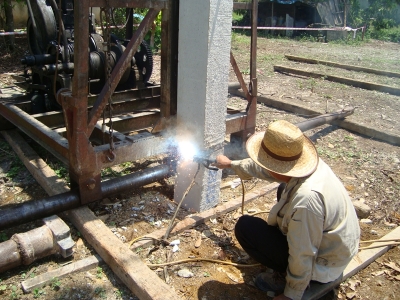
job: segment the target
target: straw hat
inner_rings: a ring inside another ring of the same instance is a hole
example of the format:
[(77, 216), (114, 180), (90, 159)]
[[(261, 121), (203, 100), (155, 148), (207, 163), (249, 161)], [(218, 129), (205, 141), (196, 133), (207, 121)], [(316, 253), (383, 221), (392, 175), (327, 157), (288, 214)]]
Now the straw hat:
[(318, 154), (316, 148), (309, 138), (304, 135), (298, 127), (284, 120), (279, 120), (270, 124), (265, 132), (256, 133), (249, 138), (246, 144), (246, 148), (249, 155), (258, 165), (270, 171), (290, 177), (304, 177), (313, 173), (318, 165)]

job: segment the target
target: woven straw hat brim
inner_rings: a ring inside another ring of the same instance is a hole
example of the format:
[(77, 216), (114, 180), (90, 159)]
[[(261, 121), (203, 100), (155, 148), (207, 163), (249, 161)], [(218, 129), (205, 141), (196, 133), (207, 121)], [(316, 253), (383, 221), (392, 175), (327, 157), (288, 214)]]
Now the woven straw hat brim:
[(318, 154), (314, 145), (310, 139), (305, 136), (302, 153), (299, 159), (291, 161), (283, 161), (273, 158), (263, 150), (261, 145), (265, 132), (260, 132), (252, 135), (248, 140), (246, 144), (246, 149), (251, 159), (252, 159), (260, 166), (266, 169), (279, 174), (291, 177), (304, 177), (313, 173), (318, 165)]

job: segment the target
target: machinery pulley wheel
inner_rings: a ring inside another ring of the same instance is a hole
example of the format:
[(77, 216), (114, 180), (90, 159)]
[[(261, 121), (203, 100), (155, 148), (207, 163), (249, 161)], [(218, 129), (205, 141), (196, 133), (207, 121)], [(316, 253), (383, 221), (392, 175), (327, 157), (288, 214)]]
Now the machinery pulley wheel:
[(27, 32), (30, 52), (34, 55), (45, 54), (47, 49), (48, 43), (56, 39), (57, 35), (57, 29), (56, 20), (53, 11), (51, 7), (47, 5), (45, 0), (39, 0), (35, 1), (31, 1), (33, 15), (36, 25), (37, 33), (36, 37), (35, 33), (32, 20), (32, 16), (29, 17), (27, 23)]
[(151, 76), (153, 68), (153, 58), (151, 49), (149, 45), (144, 41), (143, 40), (134, 56), (136, 63), (136, 65), (144, 82), (148, 82)]

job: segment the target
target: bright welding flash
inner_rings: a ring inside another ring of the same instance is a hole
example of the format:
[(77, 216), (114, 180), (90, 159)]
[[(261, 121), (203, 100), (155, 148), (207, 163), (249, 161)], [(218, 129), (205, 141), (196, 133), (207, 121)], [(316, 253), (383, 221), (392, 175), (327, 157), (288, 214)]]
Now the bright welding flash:
[(192, 160), (196, 153), (197, 152), (195, 147), (192, 143), (188, 142), (180, 142), (179, 145), (179, 152), (183, 160)]

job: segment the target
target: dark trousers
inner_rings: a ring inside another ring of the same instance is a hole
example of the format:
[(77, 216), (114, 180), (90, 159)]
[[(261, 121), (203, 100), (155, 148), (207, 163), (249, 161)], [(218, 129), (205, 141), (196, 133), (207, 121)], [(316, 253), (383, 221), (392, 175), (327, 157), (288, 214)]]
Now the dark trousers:
[[(286, 236), (282, 234), (278, 227), (274, 226), (271, 226), (261, 218), (245, 215), (240, 217), (235, 227), (235, 234), (238, 241), (244, 250), (254, 259), (260, 263), (270, 268), (280, 272), (286, 272), (288, 264), (288, 244)], [(281, 184), (278, 189), (277, 199), (280, 199), (281, 194), (284, 189), (285, 185)]]

